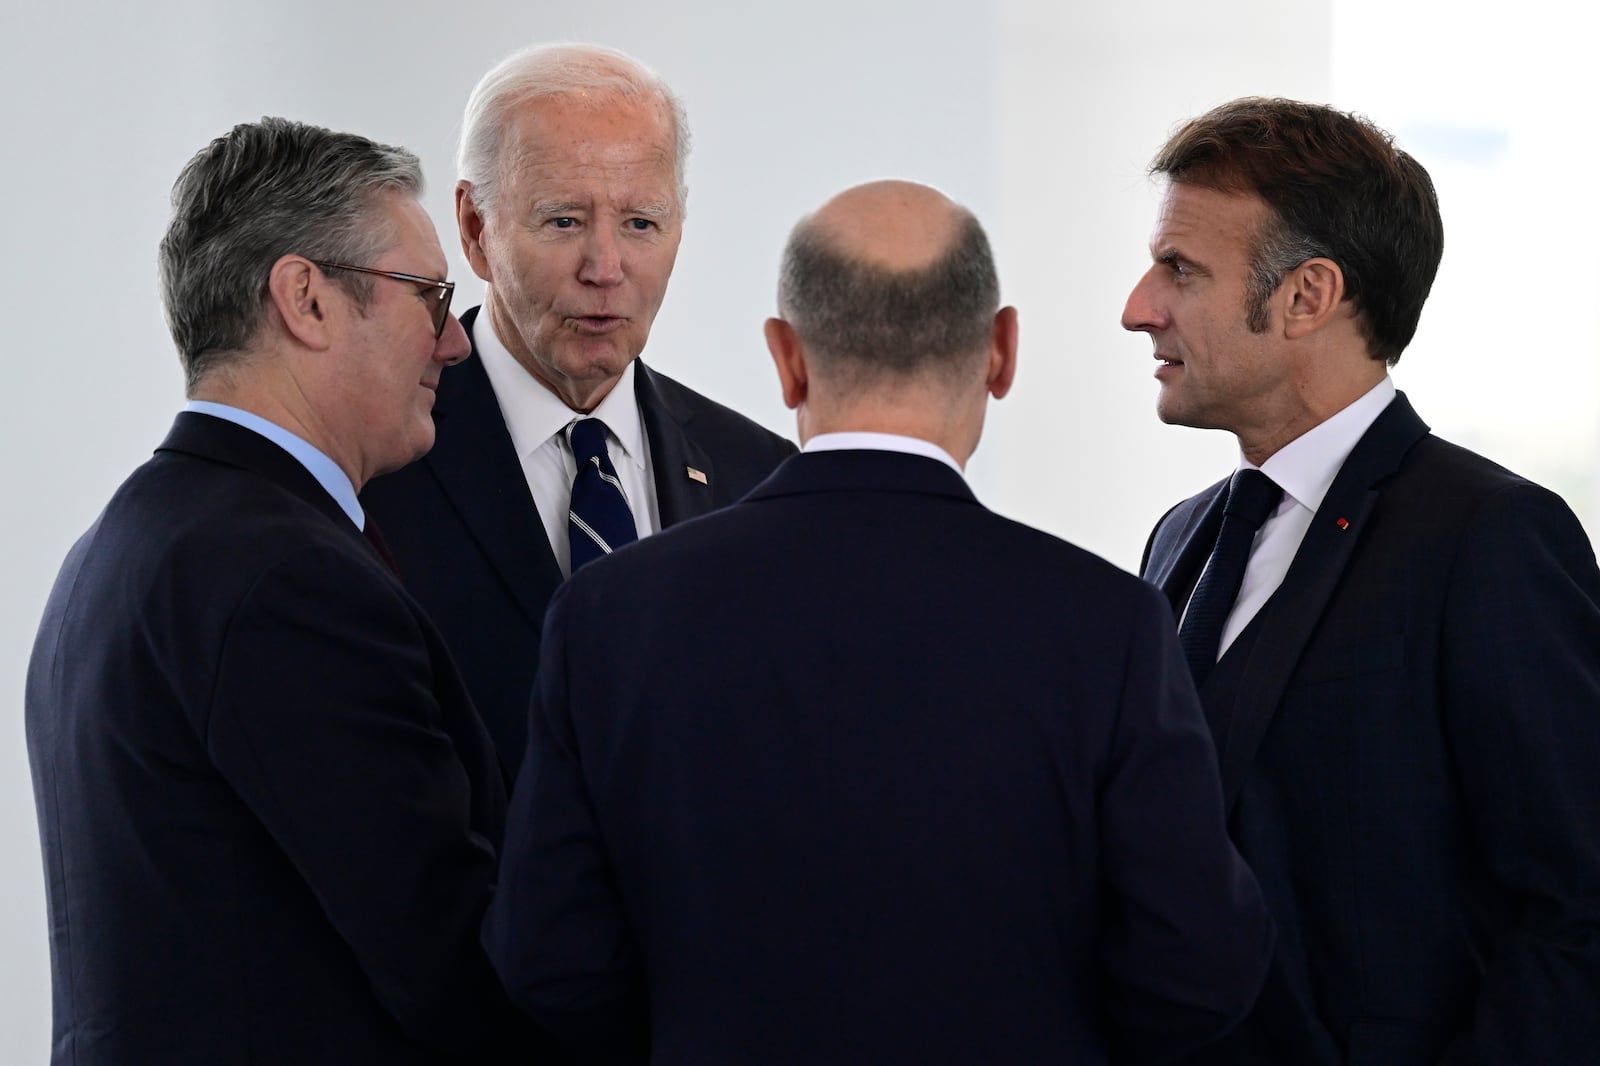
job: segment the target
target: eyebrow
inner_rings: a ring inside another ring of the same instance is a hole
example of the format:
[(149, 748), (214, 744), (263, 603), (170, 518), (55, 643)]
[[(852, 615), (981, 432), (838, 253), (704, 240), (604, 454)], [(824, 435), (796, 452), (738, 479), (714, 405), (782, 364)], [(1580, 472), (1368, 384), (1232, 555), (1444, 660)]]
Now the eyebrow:
[(624, 214), (642, 216), (655, 219), (664, 219), (670, 217), (673, 212), (672, 204), (665, 201), (651, 201), (628, 208)]
[(576, 201), (537, 201), (532, 206), (532, 213), (539, 215), (558, 215), (580, 213), (586, 206)]
[[(557, 216), (587, 213), (590, 209), (589, 203), (572, 200), (536, 202), (532, 208), (533, 214), (540, 216)], [(668, 201), (658, 200), (625, 207), (621, 213), (628, 216), (641, 216), (653, 219), (669, 219), (673, 213), (673, 205)]]
[(1152, 247), (1151, 256), (1153, 261), (1159, 263), (1169, 263), (1173, 261), (1181, 261), (1186, 264), (1203, 268), (1203, 264), (1194, 257), (1170, 243)]

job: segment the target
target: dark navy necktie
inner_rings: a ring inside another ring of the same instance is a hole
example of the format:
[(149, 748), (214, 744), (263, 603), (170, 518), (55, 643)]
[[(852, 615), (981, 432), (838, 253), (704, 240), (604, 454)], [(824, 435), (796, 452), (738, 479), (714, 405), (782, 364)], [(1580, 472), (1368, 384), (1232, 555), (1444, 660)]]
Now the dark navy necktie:
[(578, 468), (573, 483), (568, 517), (571, 561), (571, 571), (637, 539), (637, 532), (629, 505), (606, 449), (608, 428), (601, 419), (586, 418), (572, 425), (570, 440)]
[(1196, 684), (1202, 683), (1216, 663), (1222, 631), (1240, 589), (1256, 532), (1281, 499), (1283, 490), (1259, 470), (1244, 469), (1234, 475), (1215, 547), (1189, 601), (1180, 629), (1180, 641)]

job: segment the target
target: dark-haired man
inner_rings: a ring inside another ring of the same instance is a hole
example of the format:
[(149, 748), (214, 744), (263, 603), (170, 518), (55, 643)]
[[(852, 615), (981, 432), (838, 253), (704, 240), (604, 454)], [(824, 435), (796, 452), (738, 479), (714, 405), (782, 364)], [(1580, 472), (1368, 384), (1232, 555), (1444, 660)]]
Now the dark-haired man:
[(194, 156), (177, 181), (160, 257), (165, 311), (186, 372), (190, 402), (152, 458), (131, 475), (66, 559), (39, 628), (26, 684), (27, 737), (46, 866), (55, 1022), (52, 1061), (77, 1066), (159, 1063), (407, 1064), (494, 1061), (513, 1020), (475, 934), (491, 892), (506, 798), (492, 748), (440, 636), (367, 537), (356, 493), (370, 477), (415, 460), (434, 440), (430, 411), (441, 368), (468, 355), (468, 340), (451, 314), (445, 258), (420, 201), (421, 169), (411, 152), (279, 118), (238, 126)]
[(514, 1002), (585, 1049), (658, 1066), (712, 1063), (1090, 1063), (1156, 1061), (1221, 1033), (1251, 1004), (1271, 945), (1256, 886), (1226, 840), (1211, 748), (1159, 594), (1080, 549), (986, 511), (960, 472), (978, 442), (988, 399), (1010, 390), (1017, 318), (1003, 307), (986, 238), (973, 216), (926, 186), (884, 181), (843, 192), (796, 228), (784, 257), (779, 318), (766, 323), (768, 342), (805, 448), (735, 506), (634, 545), (580, 571), (556, 594), (545, 635), (529, 758), (514, 796), (502, 881), (484, 936)]
[(1234, 1064), (1590, 1063), (1600, 1042), (1600, 652), (1600, 573), (1582, 528), (1557, 496), (1431, 434), (1386, 374), (1412, 338), (1443, 250), (1436, 193), (1424, 168), (1369, 122), (1319, 105), (1249, 98), (1218, 107), (1174, 133), (1151, 167), (1169, 180), (1151, 243), (1152, 266), (1130, 295), (1122, 324), (1152, 337), (1163, 421), (1234, 433), (1242, 453), (1237, 473), (1170, 510), (1152, 533), (1142, 572), (1170, 596), (1216, 742), (1233, 838), (1260, 878), (1280, 931), (1279, 948), (1257, 1011), (1204, 1061)]

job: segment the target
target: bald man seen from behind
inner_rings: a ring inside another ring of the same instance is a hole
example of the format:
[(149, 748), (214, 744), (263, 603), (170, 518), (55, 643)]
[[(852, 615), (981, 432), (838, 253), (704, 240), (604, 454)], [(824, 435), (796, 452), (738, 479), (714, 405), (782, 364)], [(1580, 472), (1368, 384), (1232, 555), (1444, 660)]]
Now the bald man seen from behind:
[(1226, 838), (1214, 752), (1162, 598), (1151, 587), (1067, 543), (988, 512), (963, 480), (990, 398), (1007, 394), (1016, 368), (1017, 317), (1000, 299), (987, 238), (969, 213), (926, 186), (885, 181), (850, 189), (801, 222), (790, 238), (767, 340), (805, 448), (735, 506), (621, 549), (578, 572), (555, 596), (544, 635), (528, 757), (514, 794), (501, 879), (484, 940), (514, 1004), (598, 1061), (678, 1064), (1158, 1062), (1224, 1033), (1253, 1003), (1273, 941), (1256, 883)]

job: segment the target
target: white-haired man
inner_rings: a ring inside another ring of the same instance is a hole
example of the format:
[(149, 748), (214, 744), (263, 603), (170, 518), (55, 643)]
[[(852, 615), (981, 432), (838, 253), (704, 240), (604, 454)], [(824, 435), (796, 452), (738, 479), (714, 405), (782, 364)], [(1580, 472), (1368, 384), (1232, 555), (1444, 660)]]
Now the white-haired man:
[(576, 565), (634, 539), (735, 501), (795, 450), (789, 442), (637, 362), (665, 293), (682, 234), (688, 132), (682, 105), (657, 75), (621, 52), (589, 45), (550, 45), (519, 51), (485, 74), (468, 101), (463, 121), (456, 202), (462, 248), (474, 271), (488, 284), (484, 304), (462, 315), (477, 356), (443, 376), (434, 411), (439, 440), (429, 458), (370, 486), (362, 500), (382, 523), (404, 578), (446, 634), (510, 777), (520, 765), (542, 621), (551, 594)]

